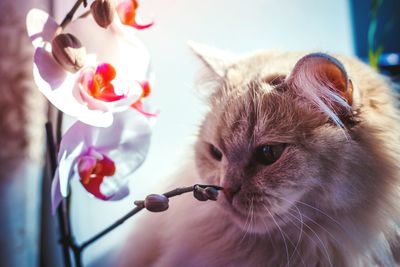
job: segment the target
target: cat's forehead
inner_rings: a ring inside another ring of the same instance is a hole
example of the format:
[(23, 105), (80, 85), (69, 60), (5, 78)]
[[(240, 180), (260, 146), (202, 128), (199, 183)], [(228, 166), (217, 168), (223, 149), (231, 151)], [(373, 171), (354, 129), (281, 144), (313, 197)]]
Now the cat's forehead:
[(286, 53), (275, 51), (261, 51), (244, 57), (231, 66), (226, 73), (225, 82), (230, 84), (232, 86), (243, 87), (252, 82), (279, 75), (286, 76), (291, 72), (298, 59), (301, 58), (302, 54)]
[(280, 92), (270, 85), (262, 82), (252, 82), (239, 89), (238, 87), (232, 88), (230, 93), (225, 93), (218, 103), (214, 103), (208, 119), (208, 129), (210, 141), (216, 142), (227, 149), (230, 147), (246, 147), (250, 145), (254, 146), (271, 143), (295, 143), (305, 133), (321, 124), (321, 119), (318, 115), (309, 112), (308, 108), (298, 102), (294, 96), (284, 92)]
[[(225, 140), (234, 138), (235, 140), (240, 139), (246, 140), (253, 139), (259, 139), (261, 135), (265, 136), (278, 130), (284, 122), (285, 113), (287, 113), (287, 109), (283, 107), (280, 107), (283, 102), (282, 96), (275, 92), (271, 86), (259, 83), (251, 83), (242, 92), (237, 95), (228, 96), (223, 105), (221, 105), (220, 114), (218, 122), (221, 138)], [(278, 123), (277, 118), (281, 118), (281, 123)]]
[[(305, 136), (314, 129), (327, 122), (327, 117), (313, 108), (311, 102), (300, 101), (299, 97), (294, 91), (290, 89), (285, 81), (285, 77), (289, 76), (297, 62), (303, 55), (291, 53), (289, 54), (269, 51), (255, 54), (244, 58), (231, 67), (227, 73), (222, 84), (216, 89), (211, 97), (211, 111), (205, 123), (207, 129), (205, 133), (209, 141), (228, 146), (245, 146), (250, 143), (257, 145), (271, 143), (294, 143)], [(281, 77), (277, 84), (273, 81), (276, 77)]]

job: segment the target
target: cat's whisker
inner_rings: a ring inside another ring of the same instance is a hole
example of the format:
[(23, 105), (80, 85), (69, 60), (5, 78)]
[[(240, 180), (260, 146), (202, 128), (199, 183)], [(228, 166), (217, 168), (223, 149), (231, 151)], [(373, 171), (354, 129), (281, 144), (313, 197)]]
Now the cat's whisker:
[(263, 218), (261, 218), (261, 221), (265, 227), (266, 233), (268, 233), (270, 237), (271, 241), (273, 240), (271, 239), (272, 237), (269, 230), (270, 230), (268, 226)]
[[(312, 223), (320, 228), (324, 231), (338, 244), (340, 244), (340, 243), (335, 237), (328, 229), (317, 222), (316, 221), (305, 214), (300, 212), (299, 208), (292, 202), (282, 197), (279, 197), (279, 198), (292, 204), (293, 204), (292, 207), (294, 207), (302, 216), (303, 217), (312, 222)], [(339, 223), (328, 215), (324, 213), (322, 213), (323, 215), (328, 216), (328, 218), (334, 221), (340, 228), (342, 230), (346, 233), (347, 233)], [(305, 205), (306, 203), (299, 203), (302, 201), (296, 201), (297, 203)], [(320, 212), (323, 212), (319, 209), (315, 208), (316, 209)], [(313, 207), (312, 206), (307, 204), (309, 207)], [(304, 220), (302, 220), (302, 223), (304, 223)], [(293, 215), (289, 213), (289, 214), (293, 216)]]
[[(299, 218), (290, 212), (286, 213), (293, 218), (294, 218), (299, 222), (300, 222), (302, 226), (300, 228), (293, 220), (289, 219), (290, 223), (291, 223), (298, 229), (302, 232), (304, 236), (305, 236), (312, 242), (316, 245), (318, 246), (317, 241), (314, 240), (307, 232), (303, 230), (303, 226), (306, 224), (303, 219), (303, 221), (299, 220)], [(302, 257), (300, 258), (304, 265), (305, 265), (303, 258)]]
[[(292, 258), (296, 252), (304, 266), (307, 267), (301, 254), (298, 249), (298, 247), (300, 239), (299, 238), (295, 246), (293, 243), (293, 242), (290, 241), (290, 237), (286, 234), (285, 234), (288, 238), (288, 240), (290, 243), (294, 248), (293, 252), (289, 259), (290, 262), (292, 262)], [(297, 226), (293, 221), (292, 219), (288, 218), (287, 218), (295, 227), (299, 229), (300, 228), (301, 236), (303, 232), (303, 225), (300, 226), (302, 227)], [(310, 238), (309, 236), (310, 240), (313, 240)], [(280, 217), (279, 215), (276, 216)], [(304, 234), (306, 234), (305, 232)]]
[[(333, 267), (333, 265), (327, 249), (324, 243), (319, 236), (307, 223), (303, 221), (303, 225), (313, 233), (318, 240), (322, 247), (326, 256), (327, 256), (328, 261), (330, 266)], [(298, 218), (289, 212), (287, 214), (292, 216), (293, 217), (297, 220), (299, 220)], [(310, 236), (309, 238), (312, 240), (312, 239)]]
[(252, 227), (255, 225), (254, 220), (255, 222), (254, 209), (254, 195), (252, 198), (251, 213), (251, 222), (250, 220), (251, 224), (251, 228)]
[(264, 207), (269, 214), (272, 219), (279, 230), (281, 235), (282, 236), (286, 251), (287, 261), (287, 266), (291, 265), (290, 264), (289, 253), (287, 243), (282, 230), (278, 223), (276, 221), (273, 214), (271, 212), (265, 204), (263, 204)]
[(249, 232), (251, 227), (252, 219), (253, 214), (252, 213), (254, 198), (254, 197), (251, 198), (250, 207), (248, 211), (246, 219), (244, 228), (245, 230), (243, 235), (239, 243), (239, 245), (245, 240), (246, 236)]
[[(346, 229), (341, 225), (341, 223), (328, 214), (322, 210), (309, 204), (299, 200), (291, 201), (281, 196), (273, 196), (276, 197), (291, 204), (292, 206), (296, 206), (296, 204), (300, 204), (303, 206), (305, 206), (314, 210), (318, 212), (323, 215), (337, 225), (340, 229), (346, 233), (347, 233)], [(305, 214), (302, 215), (305, 216)]]
[(244, 228), (245, 229), (243, 234), (239, 242), (239, 244), (240, 246), (245, 239), (248, 231), (248, 223), (250, 222), (248, 222), (250, 214), (250, 211), (249, 211), (247, 216), (246, 219), (245, 223)]
[(254, 196), (251, 197), (251, 202), (249, 210), (249, 214), (250, 214), (248, 227), (246, 231), (247, 231), (247, 234), (249, 234), (251, 230), (253, 224), (254, 208)]
[[(296, 204), (294, 203), (297, 202), (296, 203), (305, 205), (306, 203), (300, 201), (295, 201), (295, 202), (289, 200), (285, 198), (280, 196), (275, 196), (278, 198), (291, 204), (292, 205), (289, 209), (295, 208), (299, 214), (303, 215), (301, 216), (311, 221), (325, 231), (337, 242), (337, 241), (334, 236), (330, 233), (330, 231), (325, 228), (314, 220), (310, 218), (310, 217), (303, 213), (300, 213), (300, 211)], [(340, 226), (339, 222), (338, 222), (322, 211), (322, 210), (315, 208), (319, 212), (323, 214), (324, 216), (328, 216), (328, 218), (332, 220), (339, 226)], [(308, 205), (311, 207), (313, 206)], [(339, 228), (343, 229), (342, 227)]]
[(315, 210), (316, 211), (317, 211), (324, 215), (334, 222), (339, 226), (342, 227), (340, 223), (341, 222), (339, 222), (328, 214), (322, 210), (309, 204), (299, 200), (296, 200), (295, 202), (303, 205)]
[(299, 215), (300, 221), (300, 230), (298, 238), (295, 246), (294, 251), (291, 256), (290, 259), (293, 257), (295, 252), (297, 251), (298, 254), (300, 255), (298, 251), (298, 248), (299, 244), (300, 244), (303, 232), (304, 221), (303, 220), (303, 215), (297, 207), (298, 206), (293, 206), (296, 208)]
[[(303, 225), (309, 229), (317, 238), (321, 244), (328, 259), (330, 266), (332, 266), (331, 259), (330, 260), (329, 254), (325, 245), (317, 233), (301, 218), (302, 219), (300, 219), (291, 213), (289, 211), (287, 214), (293, 217)], [(294, 208), (295, 206), (299, 213), (300, 214), (301, 214), (299, 209), (298, 208), (294, 203), (294, 202), (279, 196), (274, 196), (282, 200), (289, 202)], [(340, 225), (339, 222), (338, 222), (322, 211), (316, 208), (315, 209), (320, 212), (324, 215), (327, 216), (336, 223)], [(312, 207), (306, 203), (299, 201), (295, 201), (296, 203), (303, 204), (307, 204), (307, 206)], [(329, 231), (325, 229), (324, 230), (326, 231), (333, 237)], [(302, 217), (304, 216), (306, 215), (302, 214)], [(270, 213), (268, 209), (267, 211)], [(297, 224), (296, 227), (298, 227)]]
[[(297, 248), (297, 243), (296, 245), (290, 240), (290, 236), (284, 232), (282, 233), (287, 237), (288, 241), (292, 246), (292, 247), (296, 247), (295, 248), (292, 254), (289, 258), (289, 263), (293, 261), (292, 260), (294, 253), (296, 253), (298, 254), (300, 259), (303, 264), (303, 266), (307, 267), (307, 266), (304, 261), (303, 258)], [(262, 219), (263, 224), (265, 225), (265, 229), (267, 229), (267, 232), (270, 238), (272, 246), (275, 247), (275, 244), (273, 243), (271, 234), (269, 230), (269, 228), (265, 222), (266, 221)], [(294, 224), (292, 220), (288, 219), (293, 223)], [(297, 228), (297, 225), (296, 226)]]
[(265, 227), (266, 231), (266, 232), (268, 235), (271, 242), (271, 246), (274, 250), (275, 249), (275, 245), (273, 241), (272, 236), (270, 232), (270, 229), (263, 218), (261, 218), (261, 220)]
[(251, 216), (250, 217), (250, 222), (249, 227), (250, 225), (249, 230), (250, 230), (253, 225), (254, 213), (254, 197), (253, 195), (251, 199), (250, 212)]
[(310, 221), (315, 225), (319, 227), (327, 233), (332, 239), (336, 241), (337, 244), (341, 244), (340, 243), (330, 231), (317, 222), (315, 220), (304, 214), (303, 213), (304, 218), (305, 218), (309, 221)]
[(349, 233), (347, 229), (343, 227), (341, 223), (325, 212), (324, 211), (309, 204), (301, 201), (299, 200), (297, 200), (296, 203), (310, 208), (318, 212), (323, 215), (336, 225), (338, 229), (339, 229), (345, 233), (350, 235), (352, 233)]

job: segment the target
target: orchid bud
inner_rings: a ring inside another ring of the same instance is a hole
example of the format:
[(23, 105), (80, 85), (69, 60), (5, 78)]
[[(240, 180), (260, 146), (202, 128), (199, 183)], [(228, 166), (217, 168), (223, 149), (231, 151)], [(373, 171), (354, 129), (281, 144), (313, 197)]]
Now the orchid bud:
[(86, 55), (86, 49), (82, 45), (80, 41), (72, 34), (67, 33), (65, 34), (60, 34), (55, 37), (52, 41), (52, 54), (56, 61), (66, 70), (74, 73), (81, 69), (85, 63)]
[(211, 200), (216, 201), (219, 193), (217, 188), (216, 188), (209, 186), (208, 186), (204, 188), (198, 185), (197, 184), (194, 188), (193, 193), (194, 197), (198, 200), (200, 201), (204, 201)]
[(167, 210), (169, 207), (169, 200), (166, 196), (157, 194), (151, 194), (147, 196), (144, 201), (144, 207), (148, 210), (154, 212), (161, 212)]
[(97, 24), (101, 27), (106, 28), (112, 23), (114, 16), (115, 9), (113, 4), (111, 0), (95, 0), (91, 5), (90, 7), (92, 15)]
[(202, 188), (201, 187), (196, 185), (193, 191), (193, 195), (197, 200), (202, 201), (207, 201), (208, 199), (207, 194), (206, 196), (205, 190), (206, 189)]
[(206, 187), (204, 190), (204, 192), (208, 199), (211, 200), (216, 201), (218, 196), (218, 190), (212, 187)]

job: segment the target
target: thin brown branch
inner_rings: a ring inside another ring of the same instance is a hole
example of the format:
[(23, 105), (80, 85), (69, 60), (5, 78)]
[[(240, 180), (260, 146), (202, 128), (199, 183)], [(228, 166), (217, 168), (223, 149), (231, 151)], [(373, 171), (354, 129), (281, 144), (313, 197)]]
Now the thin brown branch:
[[(80, 252), (88, 246), (102, 237), (123, 223), (128, 219), (139, 212), (144, 209), (144, 200), (135, 201), (136, 207), (121, 218), (111, 225), (102, 231), (79, 246), (77, 248)], [(205, 185), (197, 184), (192, 186), (186, 187), (177, 188), (173, 190), (167, 192), (162, 194), (168, 198), (180, 195), (185, 193), (192, 192), (198, 188), (203, 188), (201, 189), (209, 188), (213, 188), (216, 190), (222, 190), (222, 187), (217, 186), (213, 185)]]
[(75, 13), (79, 7), (84, 1), (85, 0), (77, 0), (72, 8), (67, 14), (59, 26), (63, 29), (71, 22)]
[[(67, 224), (66, 219), (69, 220), (69, 218), (66, 218), (61, 205), (57, 208), (57, 215), (59, 226), (60, 233), (61, 237), (61, 241), (63, 252), (64, 261), (65, 267), (72, 267), (69, 251), (69, 245), (68, 241), (70, 237)], [(57, 151), (55, 142), (54, 137), (52, 123), (48, 121), (45, 126), (46, 127), (47, 143), (47, 148), (50, 162), (51, 172), (51, 179), (53, 179), (57, 166)]]
[(80, 19), (85, 18), (91, 14), (91, 12), (92, 11), (88, 10), (86, 11), (77, 17), (77, 19)]

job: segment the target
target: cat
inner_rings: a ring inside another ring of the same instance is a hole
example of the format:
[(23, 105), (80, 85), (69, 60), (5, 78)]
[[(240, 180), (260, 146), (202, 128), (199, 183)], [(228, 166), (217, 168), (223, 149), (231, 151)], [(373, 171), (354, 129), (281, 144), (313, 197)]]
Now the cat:
[(251, 266), (336, 266), (397, 266), (400, 262), (400, 237), (398, 228), (400, 209), (400, 119), (399, 110), (389, 83), (367, 65), (353, 58), (316, 53), (307, 54), (291, 52), (263, 51), (240, 57), (201, 44), (192, 44), (192, 49), (205, 65), (205, 78), (201, 89), (209, 109), (199, 128), (197, 139), (186, 160), (173, 177), (174, 187), (198, 183), (219, 185), (224, 188), (217, 201), (198, 202), (189, 194), (170, 199), (170, 209), (162, 213), (147, 213), (135, 227), (120, 255), (119, 267), (143, 266), (165, 267), (178, 266), (192, 267)]

